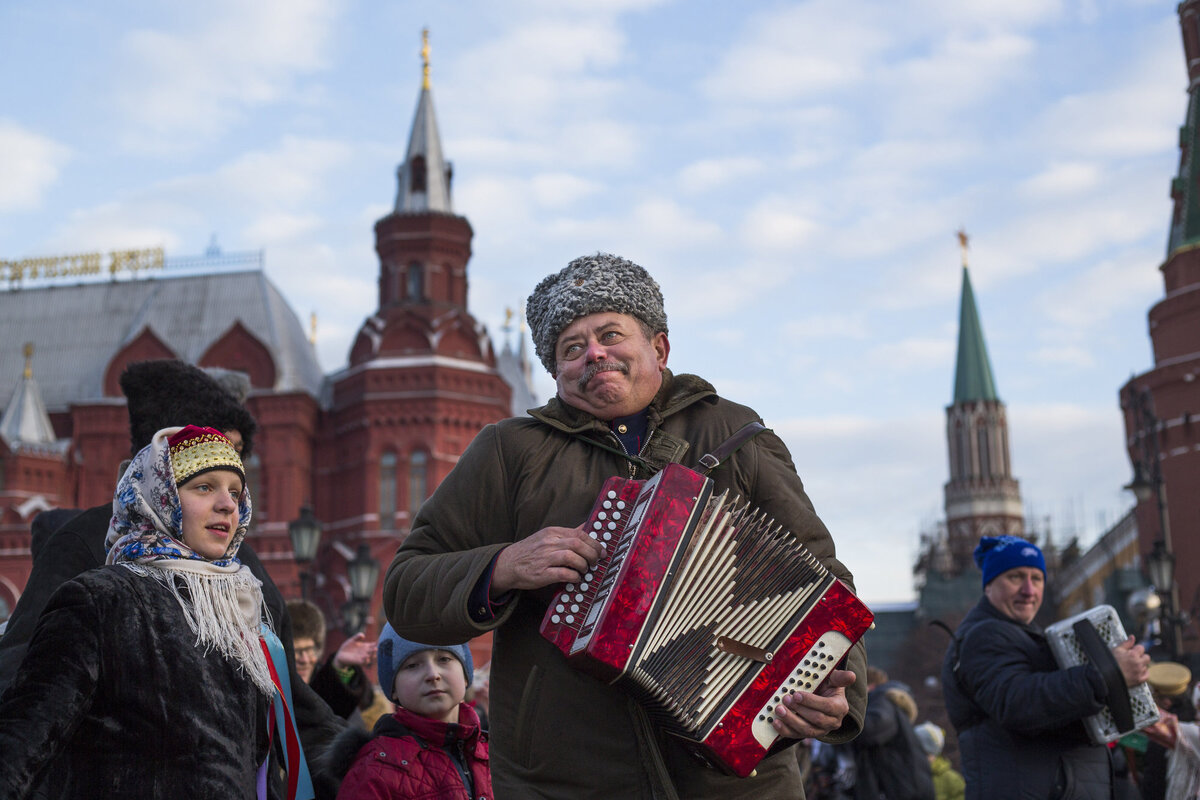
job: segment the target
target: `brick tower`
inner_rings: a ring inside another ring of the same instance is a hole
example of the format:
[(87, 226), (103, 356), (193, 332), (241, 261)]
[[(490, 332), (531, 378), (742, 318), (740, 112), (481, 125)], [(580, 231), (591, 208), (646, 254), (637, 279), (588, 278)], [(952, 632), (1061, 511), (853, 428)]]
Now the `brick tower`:
[[(345, 556), (364, 543), (385, 568), (408, 531), (417, 508), (457, 461), (460, 454), (483, 426), (510, 415), (511, 389), (497, 371), (495, 353), (487, 332), (467, 309), (467, 264), (471, 254), (472, 228), (465, 218), (454, 213), (451, 200), (452, 169), (443, 156), (430, 86), (428, 33), (424, 33), (423, 77), (405, 158), (397, 170), (399, 186), (394, 210), (375, 224), (376, 250), (380, 260), (378, 308), (363, 324), (351, 348), (348, 368), (331, 377), (332, 399), (320, 463), (332, 465), (314, 478), (316, 513), (325, 523), (326, 539)], [(380, 626), (379, 601), (382, 579), (372, 609)]]
[[(1151, 489), (1140, 498), (1136, 509), (1141, 551), (1145, 560), (1157, 546), (1173, 554), (1175, 562), (1174, 610), (1190, 613), (1194, 620), (1200, 609), (1200, 504), (1195, 501), (1200, 490), (1200, 360), (1200, 185), (1200, 162), (1196, 157), (1200, 136), (1200, 0), (1186, 0), (1178, 6), (1189, 83), (1186, 116), (1179, 135), (1180, 158), (1178, 174), (1171, 183), (1173, 206), (1165, 260), (1161, 267), (1165, 296), (1150, 308), (1148, 315), (1154, 367), (1130, 379), (1120, 390), (1119, 399), (1124, 412), (1127, 443), (1136, 483)], [(1180, 632), (1184, 651), (1197, 652), (1194, 622)]]
[(959, 574), (973, 565), (972, 552), (980, 537), (986, 535), (1024, 535), (1024, 518), (1018, 483), (1012, 476), (1005, 404), (998, 397), (968, 270), (966, 234), (958, 233), (963, 254), (958, 349), (953, 403), (946, 408), (950, 477), (944, 488), (947, 534), (951, 574)]

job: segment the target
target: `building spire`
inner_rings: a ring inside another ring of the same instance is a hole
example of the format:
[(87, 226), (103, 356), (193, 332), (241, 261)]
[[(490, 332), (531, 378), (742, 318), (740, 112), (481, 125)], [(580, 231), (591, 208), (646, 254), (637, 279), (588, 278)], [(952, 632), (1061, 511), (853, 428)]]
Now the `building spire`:
[(429, 29), (425, 27), (422, 31), (422, 44), (421, 53), (423, 65), (423, 69), (422, 90), (429, 90), (431, 87), (430, 74), (431, 70), (430, 63), (430, 58), (431, 48), (429, 42)]
[(428, 212), (453, 213), (451, 201), (451, 168), (444, 158), (430, 87), (430, 50), (428, 28), (422, 31), (422, 86), (414, 116), (405, 160), (397, 169), (399, 186), (395, 207), (396, 213), (423, 213)]
[(19, 444), (44, 445), (54, 443), (56, 439), (52, 424), (45, 408), (37, 382), (33, 379), (32, 360), (34, 348), (32, 342), (26, 342), (22, 348), (25, 359), (23, 378), (15, 389), (0, 418), (0, 436), (12, 449)]
[(968, 238), (964, 230), (957, 233), (962, 254), (962, 286), (960, 306), (958, 349), (953, 403), (959, 403), (976, 400), (997, 401), (998, 397), (978, 311), (969, 276), (967, 252)]

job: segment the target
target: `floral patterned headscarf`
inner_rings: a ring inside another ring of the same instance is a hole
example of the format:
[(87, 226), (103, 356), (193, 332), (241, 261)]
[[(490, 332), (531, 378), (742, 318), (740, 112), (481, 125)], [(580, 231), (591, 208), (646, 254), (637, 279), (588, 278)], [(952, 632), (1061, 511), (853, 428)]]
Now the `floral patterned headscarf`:
[[(133, 573), (161, 582), (181, 607), (198, 646), (207, 652), (214, 649), (237, 664), (262, 692), (270, 696), (276, 692), (264, 654), (259, 644), (260, 629), (266, 616), (260, 581), (235, 556), (246, 534), (251, 514), (250, 495), (244, 487), (239, 498), (239, 524), (222, 558), (215, 560), (204, 559), (182, 541), (182, 508), (177, 491), (176, 466), (173, 462), (169, 440), (184, 428), (173, 427), (157, 431), (150, 444), (136, 455), (119, 481), (113, 503), (113, 514), (106, 540), (107, 562), (130, 569)], [(228, 462), (183, 474), (183, 483), (205, 469), (233, 468)]]
[[(197, 554), (182, 541), (182, 509), (178, 494), (176, 477), (172, 468), (170, 438), (184, 429), (174, 427), (164, 429), (155, 434), (150, 444), (135, 456), (117, 485), (108, 535), (106, 539), (107, 563), (131, 562), (143, 564), (163, 559), (208, 560)], [(240, 564), (235, 555), (246, 534), (252, 511), (249, 487), (244, 487), (239, 500), (239, 517), (238, 526), (223, 557), (210, 563), (221, 567)]]

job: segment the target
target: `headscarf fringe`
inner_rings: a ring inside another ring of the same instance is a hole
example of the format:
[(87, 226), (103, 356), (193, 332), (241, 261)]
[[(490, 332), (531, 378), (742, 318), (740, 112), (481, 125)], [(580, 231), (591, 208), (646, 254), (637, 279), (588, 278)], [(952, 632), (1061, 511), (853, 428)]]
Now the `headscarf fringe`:
[[(260, 612), (265, 609), (259, 580), (244, 566), (232, 572), (204, 572), (178, 567), (170, 559), (146, 563), (120, 562), (136, 574), (156, 579), (169, 589), (182, 609), (189, 627), (196, 636), (196, 644), (206, 655), (213, 650), (236, 663), (264, 694), (272, 696), (276, 690), (263, 652), (259, 644)], [(186, 588), (181, 592), (180, 580)]]

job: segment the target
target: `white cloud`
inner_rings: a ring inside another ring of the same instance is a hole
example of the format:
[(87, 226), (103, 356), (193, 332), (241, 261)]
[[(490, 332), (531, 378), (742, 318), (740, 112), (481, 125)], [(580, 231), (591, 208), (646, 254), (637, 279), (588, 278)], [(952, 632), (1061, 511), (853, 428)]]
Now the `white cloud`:
[(205, 6), (206, 14), (192, 19), (182, 32), (145, 28), (129, 31), (121, 42), (123, 54), (117, 98), (126, 124), (120, 129), (130, 148), (170, 152), (218, 137), (246, 109), (278, 101), (293, 91), (296, 78), (324, 68), (327, 39), (338, 10), (336, 0), (265, 0), (248, 5), (229, 0)]
[(557, 208), (569, 205), (598, 191), (601, 187), (595, 182), (570, 173), (559, 172), (536, 175), (531, 179), (531, 192), (536, 203), (544, 207)]
[(258, 218), (242, 231), (242, 238), (245, 242), (266, 247), (293, 240), (320, 229), (323, 221), (320, 217), (314, 214), (301, 215), (281, 213), (268, 213)]
[(1162, 22), (1139, 32), (1139, 36), (1130, 46), (1131, 53), (1113, 63), (1114, 78), (1092, 83), (1098, 87), (1063, 95), (1038, 116), (1033, 127), (1033, 134), (1068, 157), (1129, 157), (1157, 153), (1177, 145), (1176, 131), (1184, 113), (1187, 76), (1180, 57), (1178, 21), (1164, 15)]
[(703, 159), (690, 164), (680, 171), (679, 180), (682, 189), (687, 193), (709, 191), (758, 174), (764, 169), (764, 165), (760, 159), (747, 156)]
[(745, 33), (724, 54), (716, 68), (701, 84), (713, 99), (739, 103), (766, 104), (785, 103), (846, 89), (869, 79), (876, 59), (893, 38), (879, 27), (868, 24), (867, 19), (879, 19), (867, 14), (848, 15), (843, 4), (829, 0), (816, 1), (756, 15), (747, 23)]
[(957, 342), (951, 338), (932, 338), (906, 337), (896, 341), (886, 341), (870, 351), (870, 362), (890, 370), (906, 372), (934, 368), (943, 368), (954, 363)]
[(16, 124), (0, 119), (0, 211), (16, 211), (36, 208), (40, 206), (47, 191), (58, 181), (61, 170), (71, 156), (71, 150), (49, 138), (27, 130)]
[(1100, 165), (1094, 162), (1067, 161), (1052, 163), (1041, 172), (1025, 180), (1021, 186), (1022, 190), (1032, 197), (1048, 197), (1078, 195), (1094, 190), (1100, 183), (1102, 178)]
[(813, 236), (818, 229), (817, 223), (801, 208), (797, 208), (794, 202), (782, 196), (765, 197), (745, 212), (739, 234), (742, 242), (748, 249), (758, 252), (794, 252)]

